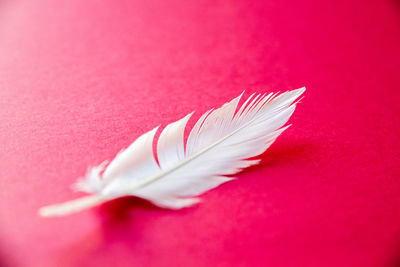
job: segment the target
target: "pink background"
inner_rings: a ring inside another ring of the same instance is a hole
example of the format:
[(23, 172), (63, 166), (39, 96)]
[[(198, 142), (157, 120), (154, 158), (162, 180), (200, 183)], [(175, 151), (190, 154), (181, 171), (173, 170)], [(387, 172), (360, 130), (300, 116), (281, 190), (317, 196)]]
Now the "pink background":
[[(177, 0), (157, 1), (35, 0), (1, 0), (0, 5), (0, 266), (12, 267), (85, 266), (350, 266), (400, 266), (400, 121), (400, 3), (395, 1), (373, 0), (290, 1), (286, 0), (246, 1)], [(112, 158), (137, 137), (160, 123), (165, 125), (197, 109), (196, 118), (210, 107), (221, 105), (246, 89), (246, 97), (252, 92), (285, 91), (307, 85), (306, 96), (290, 120), (293, 124), (262, 157), (263, 163), (239, 175), (240, 179), (222, 186), (204, 195), (202, 205), (180, 211), (162, 210), (136, 198), (125, 198), (66, 218), (42, 219), (37, 216), (37, 209), (44, 205), (71, 199), (83, 195), (70, 191), (69, 186), (91, 166)]]

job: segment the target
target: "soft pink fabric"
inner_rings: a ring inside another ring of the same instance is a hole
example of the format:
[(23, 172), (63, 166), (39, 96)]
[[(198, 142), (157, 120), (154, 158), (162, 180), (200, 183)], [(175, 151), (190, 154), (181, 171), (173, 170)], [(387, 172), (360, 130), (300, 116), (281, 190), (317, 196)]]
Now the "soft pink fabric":
[[(0, 2), (0, 265), (12, 267), (87, 266), (317, 266), (398, 266), (400, 262), (400, 155), (400, 96), (400, 7), (397, 1), (375, 0), (288, 1), (284, 0), (251, 1), (171, 0), (158, 1), (36, 0), (5, 0)], [(246, 96), (253, 92), (284, 91), (307, 86), (305, 97), (291, 119), (292, 125), (262, 157), (262, 163), (238, 175), (239, 179), (206, 193), (200, 205), (180, 211), (162, 210), (136, 198), (121, 199), (91, 210), (63, 218), (45, 219), (37, 217), (37, 208), (84, 195), (70, 191), (69, 186), (90, 167), (112, 158), (138, 136), (161, 123), (165, 125), (196, 109), (196, 118), (208, 108), (221, 105), (246, 90)]]

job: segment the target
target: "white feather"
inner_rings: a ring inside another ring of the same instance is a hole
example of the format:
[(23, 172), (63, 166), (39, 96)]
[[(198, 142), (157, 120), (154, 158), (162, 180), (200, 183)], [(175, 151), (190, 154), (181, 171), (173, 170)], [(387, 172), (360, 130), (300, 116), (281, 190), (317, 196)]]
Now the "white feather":
[(178, 209), (189, 206), (199, 202), (197, 196), (234, 178), (226, 176), (235, 174), (245, 168), (258, 163), (260, 161), (248, 159), (262, 154), (288, 126), (284, 126), (294, 111), (297, 104), (296, 100), (304, 93), (305, 87), (278, 95), (252, 95), (238, 108), (238, 104), (242, 95), (225, 104), (221, 108), (209, 111), (202, 115), (191, 130), (187, 140), (185, 150), (184, 137), (185, 127), (192, 114), (166, 126), (159, 136), (156, 153), (157, 161), (153, 152), (153, 145), (158, 127), (144, 134), (138, 138), (126, 149), (122, 151), (106, 167), (106, 162), (89, 170), (85, 178), (77, 182), (75, 189), (92, 194), (86, 197), (63, 203), (45, 207), (39, 211), (42, 216), (62, 216), (119, 197), (131, 195), (146, 199), (158, 206), (173, 209)]

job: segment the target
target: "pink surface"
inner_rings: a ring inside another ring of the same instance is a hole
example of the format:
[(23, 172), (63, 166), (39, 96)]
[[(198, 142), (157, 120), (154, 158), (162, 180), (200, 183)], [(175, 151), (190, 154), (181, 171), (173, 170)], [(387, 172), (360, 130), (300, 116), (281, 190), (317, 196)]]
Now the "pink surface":
[[(0, 266), (76, 266), (399, 266), (400, 260), (400, 173), (399, 167), (400, 101), (400, 5), (395, 1), (208, 1), (153, 1), (3, 0), (0, 6)], [(42, 219), (35, 214), (40, 206), (81, 196), (68, 188), (88, 167), (112, 158), (137, 137), (160, 123), (169, 123), (196, 109), (200, 113), (231, 99), (247, 88), (246, 96), (253, 92), (285, 91), (306, 85), (308, 90), (291, 121), (292, 125), (262, 157), (263, 163), (239, 175), (240, 179), (222, 186), (204, 195), (202, 205), (180, 211), (162, 210), (135, 198), (118, 200), (97, 208), (64, 218)]]

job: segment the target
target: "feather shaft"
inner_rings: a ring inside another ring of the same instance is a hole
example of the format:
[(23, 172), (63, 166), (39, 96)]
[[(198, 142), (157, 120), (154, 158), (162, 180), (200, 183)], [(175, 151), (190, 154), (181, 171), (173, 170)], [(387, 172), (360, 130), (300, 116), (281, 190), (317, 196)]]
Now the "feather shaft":
[(51, 205), (43, 207), (39, 209), (39, 215), (43, 217), (47, 217), (62, 216), (68, 215), (100, 204), (111, 199), (105, 197), (97, 194), (93, 194), (95, 195), (91, 195), (79, 198), (69, 201), (58, 204)]

